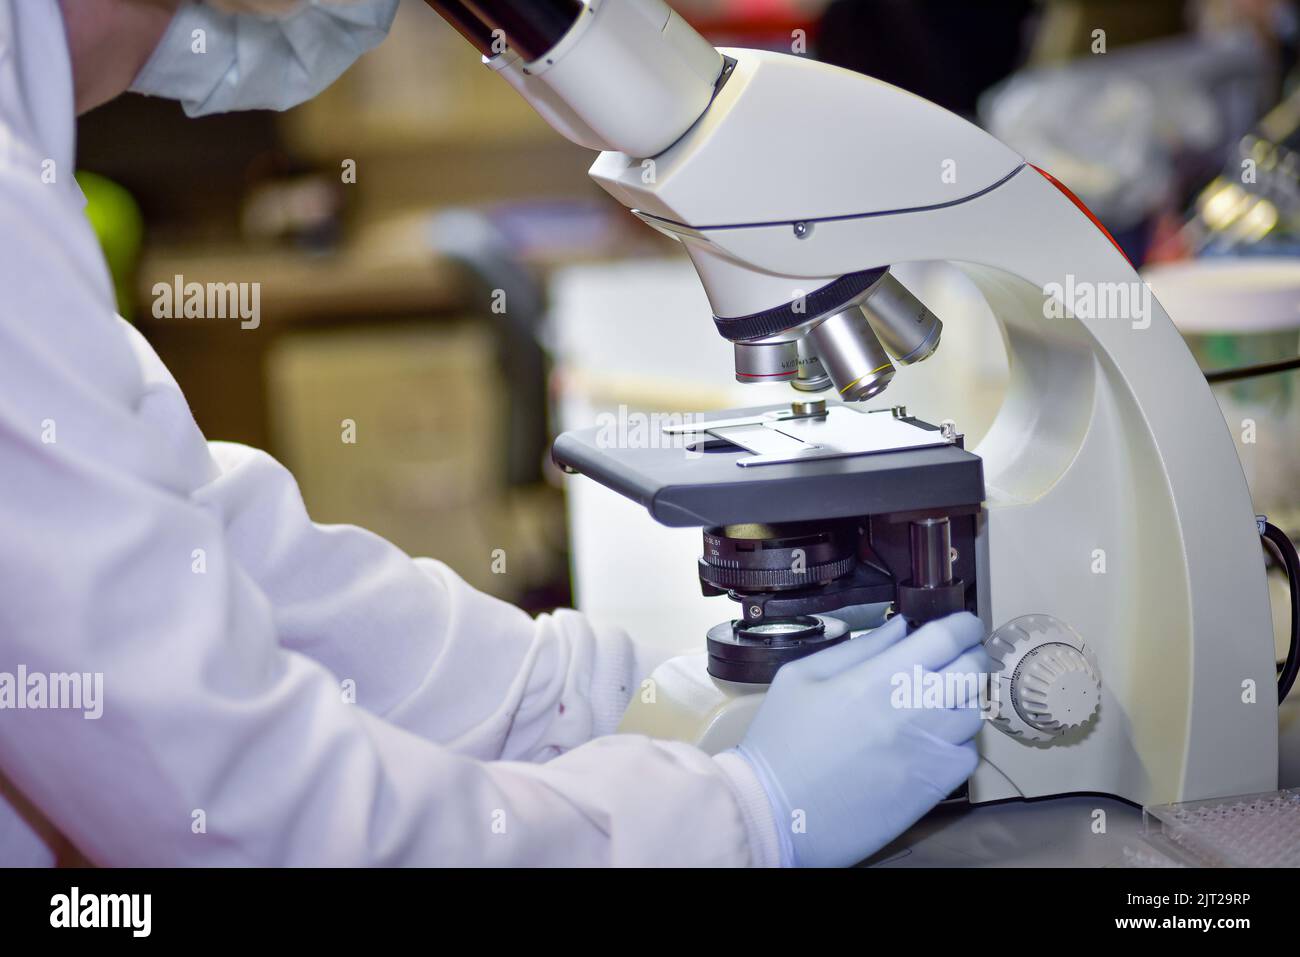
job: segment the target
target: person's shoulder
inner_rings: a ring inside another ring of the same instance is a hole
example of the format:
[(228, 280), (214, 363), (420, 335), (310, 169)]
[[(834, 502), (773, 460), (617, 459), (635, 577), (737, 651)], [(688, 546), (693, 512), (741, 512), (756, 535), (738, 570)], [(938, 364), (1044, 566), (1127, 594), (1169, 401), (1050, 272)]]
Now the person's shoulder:
[(70, 177), (75, 130), (71, 67), (60, 4), (55, 0), (0, 0), (0, 171), (16, 173), (48, 185), (64, 174)]

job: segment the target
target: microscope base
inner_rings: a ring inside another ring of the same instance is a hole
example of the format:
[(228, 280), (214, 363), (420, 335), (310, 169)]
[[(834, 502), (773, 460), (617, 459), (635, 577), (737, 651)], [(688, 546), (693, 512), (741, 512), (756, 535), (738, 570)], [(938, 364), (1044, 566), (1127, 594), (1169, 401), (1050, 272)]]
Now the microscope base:
[(699, 652), (673, 658), (658, 667), (641, 685), (628, 708), (618, 729), (618, 733), (639, 734), (661, 739), (685, 741), (700, 748), (709, 754), (717, 754), (739, 744), (764, 698), (768, 685), (736, 683), (715, 678), (707, 672), (708, 654)]

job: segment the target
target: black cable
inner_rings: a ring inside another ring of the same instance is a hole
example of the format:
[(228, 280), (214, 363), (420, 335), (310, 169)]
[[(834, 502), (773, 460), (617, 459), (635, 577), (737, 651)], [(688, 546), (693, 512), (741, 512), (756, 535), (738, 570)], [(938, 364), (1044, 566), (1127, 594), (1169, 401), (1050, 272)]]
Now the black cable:
[(1284, 360), (1213, 371), (1205, 371), (1204, 375), (1208, 383), (1212, 384), (1249, 378), (1293, 370), (1300, 369), (1300, 356), (1296, 356)]
[(1287, 657), (1278, 679), (1278, 697), (1279, 703), (1285, 700), (1293, 685), (1300, 669), (1300, 557), (1290, 539), (1277, 527), (1263, 520), (1260, 524), (1262, 537), (1273, 546), (1285, 569), (1288, 580), (1290, 599), (1290, 641)]

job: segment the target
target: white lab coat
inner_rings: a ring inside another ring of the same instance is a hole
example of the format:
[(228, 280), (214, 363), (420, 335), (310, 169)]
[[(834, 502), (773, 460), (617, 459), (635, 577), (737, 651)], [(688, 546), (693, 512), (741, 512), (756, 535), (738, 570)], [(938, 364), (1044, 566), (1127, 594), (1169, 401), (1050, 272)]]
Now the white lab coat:
[[(358, 527), (313, 525), (290, 473), (263, 452), (204, 441), (176, 384), (141, 336), (115, 316), (110, 279), (73, 178), (75, 126), (69, 61), (57, 2), (0, 1), (0, 671), (103, 673), (103, 717), (88, 721), (78, 710), (0, 709), (0, 864), (50, 863), (60, 837), (99, 864), (416, 864), (439, 865), (771, 864), (778, 854), (770, 807), (745, 760), (635, 736), (610, 735), (637, 679), (635, 648), (620, 631), (598, 628), (574, 611), (536, 618), (475, 591), (439, 562), (411, 557)], [(348, 680), (355, 684), (356, 704), (344, 701)]]

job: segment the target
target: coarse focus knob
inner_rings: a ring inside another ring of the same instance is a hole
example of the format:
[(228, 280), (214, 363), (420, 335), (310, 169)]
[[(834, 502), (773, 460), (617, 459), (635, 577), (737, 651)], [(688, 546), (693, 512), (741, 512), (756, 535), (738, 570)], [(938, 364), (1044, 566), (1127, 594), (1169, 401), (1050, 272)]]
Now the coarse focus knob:
[(1014, 619), (999, 627), (985, 642), (985, 647), (998, 669), (990, 683), (996, 711), (993, 724), (1011, 736), (1033, 742), (1047, 742), (1095, 721), (1099, 712), (1101, 700), (1101, 673), (1096, 657), (1072, 627), (1048, 614), (1033, 614)]
[(1082, 725), (1091, 720), (1100, 703), (1100, 680), (1094, 668), (1079, 650), (1066, 644), (1053, 643), (1035, 647), (1023, 657), (1012, 680), (1013, 705), (1026, 722), (1043, 731), (1056, 735)]

